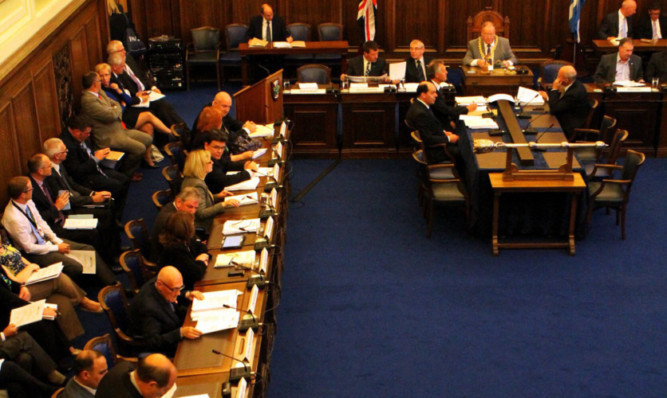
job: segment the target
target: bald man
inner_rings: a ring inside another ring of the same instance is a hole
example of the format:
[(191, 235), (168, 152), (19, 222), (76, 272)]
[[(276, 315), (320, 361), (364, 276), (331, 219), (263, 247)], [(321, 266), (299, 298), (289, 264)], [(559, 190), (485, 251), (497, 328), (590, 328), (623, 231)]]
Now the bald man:
[(623, 1), (620, 9), (615, 12), (606, 15), (602, 22), (597, 35), (597, 39), (620, 39), (629, 37), (633, 37), (633, 16), (636, 12), (637, 8), (637, 3), (633, 0), (626, 0)]
[[(183, 339), (195, 339), (201, 336), (201, 332), (194, 327), (182, 326), (186, 315), (187, 307), (179, 298), (184, 288), (183, 278), (180, 272), (173, 265), (162, 268), (156, 277), (146, 282), (137, 295), (130, 307), (131, 334), (143, 337), (146, 344), (145, 349), (154, 352), (161, 352), (170, 357), (174, 355), (178, 342)], [(183, 297), (188, 300), (203, 299), (201, 292), (195, 291), (186, 291)]]
[(283, 41), (292, 42), (292, 38), (286, 28), (284, 20), (279, 16), (275, 15), (271, 6), (265, 3), (260, 6), (260, 15), (254, 16), (250, 21), (247, 36), (248, 40), (256, 38), (265, 40), (269, 42), (276, 41)]
[(557, 77), (553, 83), (552, 88), (547, 94), (545, 91), (539, 91), (544, 100), (549, 102), (550, 111), (558, 120), (567, 137), (573, 137), (573, 133), (574, 129), (583, 127), (587, 118), (590, 108), (589, 100), (584, 86), (581, 82), (577, 80), (577, 71), (573, 66), (567, 65), (560, 68)]
[(405, 82), (411, 82), (418, 83), (427, 79), (426, 67), (431, 61), (431, 57), (424, 57), (425, 47), (424, 43), (416, 39), (410, 43), (410, 57), (406, 59), (406, 63)]
[(135, 364), (131, 362), (125, 361), (119, 363), (106, 375), (100, 383), (95, 397), (102, 398), (159, 398), (165, 395), (174, 386), (177, 376), (177, 370), (173, 364), (168, 358), (161, 354), (151, 354), (144, 358), (139, 360), (135, 370)]
[(518, 63), (511, 49), (509, 41), (507, 38), (497, 36), (495, 27), (492, 22), (488, 21), (482, 24), (480, 35), (477, 39), (471, 40), (468, 44), (467, 51), (463, 61), (464, 65), (486, 68), (489, 64), (499, 66), (508, 67)]

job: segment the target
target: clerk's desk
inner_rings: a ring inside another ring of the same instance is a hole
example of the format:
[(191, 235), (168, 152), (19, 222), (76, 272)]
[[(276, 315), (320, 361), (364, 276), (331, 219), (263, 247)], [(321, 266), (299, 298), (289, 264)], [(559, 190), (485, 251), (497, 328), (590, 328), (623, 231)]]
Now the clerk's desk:
[[(646, 53), (667, 50), (667, 39), (650, 40), (642, 39), (633, 39), (634, 51), (636, 53)], [(613, 43), (606, 39), (593, 39), (593, 45), (596, 51), (602, 53), (618, 52), (618, 45)]]
[(462, 66), (463, 76), (463, 87), (464, 95), (468, 96), (477, 95), (489, 96), (498, 93), (506, 93), (514, 96), (519, 86), (533, 87), (533, 73), (529, 67), (522, 65), (516, 65), (514, 72), (504, 68), (495, 68), (490, 71), (474, 66)]

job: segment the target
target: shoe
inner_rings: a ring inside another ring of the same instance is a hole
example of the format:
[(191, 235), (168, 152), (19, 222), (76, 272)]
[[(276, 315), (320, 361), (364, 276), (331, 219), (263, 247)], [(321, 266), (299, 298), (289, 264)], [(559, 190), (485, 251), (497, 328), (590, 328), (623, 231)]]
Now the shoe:
[(135, 182), (137, 182), (142, 181), (143, 177), (143, 176), (141, 173), (137, 172), (130, 177), (130, 181)]
[(94, 313), (103, 313), (104, 311), (102, 307), (99, 303), (89, 299), (87, 300), (82, 300), (79, 306), (83, 311)]

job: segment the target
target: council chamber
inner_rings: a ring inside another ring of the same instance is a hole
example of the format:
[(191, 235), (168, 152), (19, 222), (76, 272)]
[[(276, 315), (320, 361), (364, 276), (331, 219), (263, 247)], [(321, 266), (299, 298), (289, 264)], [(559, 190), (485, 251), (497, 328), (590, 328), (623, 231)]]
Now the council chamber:
[[(295, 386), (300, 370), (293, 368), (279, 390), (271, 386), (274, 352), (299, 356), (281, 344), (283, 321), (280, 304), (300, 287), (283, 282), (284, 275), (302, 266), (293, 253), (346, 240), (328, 235), (320, 242), (287, 234), (291, 211), (304, 211), (304, 198), (327, 181), (350, 178), (337, 173), (346, 162), (362, 169), (367, 162), (382, 162), (382, 169), (409, 168), (410, 178), (392, 183), (409, 186), (413, 234), (410, 246), (455, 250), (438, 235), (465, 237), (487, 263), (521, 256), (519, 249), (557, 257), (554, 263), (574, 263), (600, 229), (611, 229), (616, 242), (637, 243), (637, 208), (633, 204), (645, 161), (667, 156), (667, 76), (666, 1), (601, 0), (575, 1), (456, 1), (340, 0), (316, 3), (299, 0), (255, 1), (169, 0), (0, 0), (0, 42), (6, 49), (0, 61), (0, 134), (4, 139), (2, 177), (2, 262), (5, 322), (0, 347), (0, 386), (9, 396), (102, 397), (124, 396), (169, 397), (323, 396), (335, 392)], [(349, 233), (375, 251), (402, 250), (361, 228)], [(340, 201), (394, 202), (393, 198), (353, 192)], [(373, 220), (376, 213), (333, 214), (331, 222)], [(339, 252), (321, 255), (322, 261), (355, 262)], [(380, 229), (406, 228), (398, 220), (381, 220)], [(443, 396), (481, 393), (464, 389), (446, 391)], [(307, 166), (324, 162), (329, 165), (319, 175)], [(375, 188), (375, 180), (353, 182)], [(660, 382), (649, 382), (647, 389), (660, 389)], [(294, 323), (294, 310), (283, 314)]]

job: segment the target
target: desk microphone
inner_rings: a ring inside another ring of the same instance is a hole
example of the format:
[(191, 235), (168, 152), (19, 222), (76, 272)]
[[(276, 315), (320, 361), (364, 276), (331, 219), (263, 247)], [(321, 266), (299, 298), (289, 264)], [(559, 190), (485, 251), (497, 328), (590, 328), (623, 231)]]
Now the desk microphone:
[[(546, 130), (539, 133), (536, 137), (535, 143), (538, 144), (540, 139), (547, 131), (546, 131), (554, 126), (554, 123), (552, 123)], [(546, 148), (541, 148), (537, 147), (535, 148), (531, 148), (532, 150), (537, 151), (546, 151)]]
[(242, 378), (246, 378), (251, 379), (254, 374), (248, 367), (249, 363), (246, 359), (240, 360), (233, 356), (225, 354), (215, 349), (212, 349), (212, 353), (225, 357), (229, 358), (233, 360), (242, 364), (243, 368), (231, 366), (229, 380), (231, 382), (239, 381)]
[[(252, 312), (253, 311), (247, 310), (242, 310), (236, 307), (231, 306), (224, 303), (222, 307), (235, 310), (239, 312), (244, 312), (246, 313), (243, 317), (238, 324), (238, 329), (240, 332), (244, 332), (251, 328), (255, 330), (262, 326), (263, 324), (259, 322)], [(250, 317), (245, 316), (250, 314)]]
[(526, 127), (523, 131), (524, 134), (537, 134), (538, 132), (536, 128), (529, 127), (534, 123), (534, 122), (543, 117), (549, 114), (547, 112), (536, 117), (528, 123)]
[[(527, 119), (532, 117), (532, 114), (528, 112), (524, 112), (523, 107), (520, 100), (517, 100), (519, 105), (520, 111), (519, 115), (517, 115), (518, 118), (523, 119)], [(535, 99), (540, 96), (540, 95), (539, 91), (535, 96), (524, 104), (528, 105)]]

